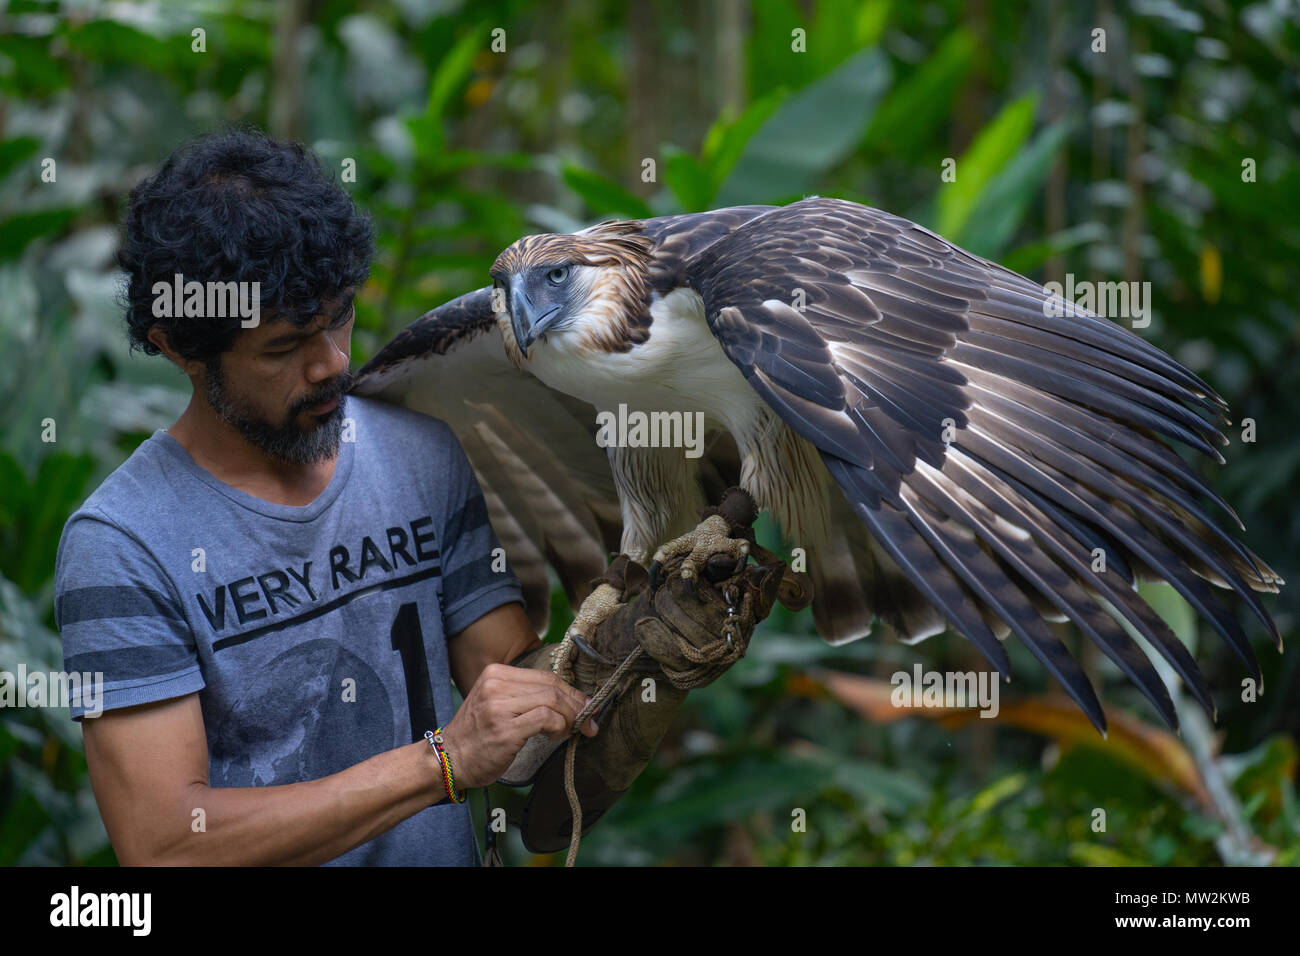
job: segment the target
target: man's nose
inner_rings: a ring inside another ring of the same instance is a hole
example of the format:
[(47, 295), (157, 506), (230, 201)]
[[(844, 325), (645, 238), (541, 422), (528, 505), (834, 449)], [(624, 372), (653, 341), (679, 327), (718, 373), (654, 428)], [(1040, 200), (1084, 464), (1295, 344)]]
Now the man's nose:
[(316, 382), (335, 379), (349, 367), (349, 358), (346, 352), (341, 348), (333, 335), (323, 330), (318, 337), (319, 341), (314, 344), (315, 352), (308, 370), (309, 380)]

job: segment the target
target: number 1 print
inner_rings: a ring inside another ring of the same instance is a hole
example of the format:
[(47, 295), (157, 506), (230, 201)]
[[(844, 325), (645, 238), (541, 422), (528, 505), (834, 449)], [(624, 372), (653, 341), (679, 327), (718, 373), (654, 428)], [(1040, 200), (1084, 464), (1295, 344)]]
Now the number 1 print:
[(406, 684), (412, 742), (423, 740), (424, 731), (437, 728), (436, 712), (431, 681), (427, 665), (417, 603), (412, 602), (401, 605), (393, 623), (391, 633), (392, 648), (400, 653)]

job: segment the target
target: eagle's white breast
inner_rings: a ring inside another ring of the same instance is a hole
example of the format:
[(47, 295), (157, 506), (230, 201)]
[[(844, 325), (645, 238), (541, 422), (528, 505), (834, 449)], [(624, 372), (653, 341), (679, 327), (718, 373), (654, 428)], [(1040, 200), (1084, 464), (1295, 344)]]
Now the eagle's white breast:
[(654, 295), (650, 310), (652, 321), (648, 340), (624, 352), (593, 352), (576, 347), (588, 323), (604, 321), (604, 316), (586, 316), (533, 351), (530, 370), (548, 385), (589, 401), (599, 410), (617, 410), (618, 403), (625, 403), (629, 410), (656, 411), (704, 411), (709, 427), (723, 427), (735, 433), (748, 431), (766, 408), (735, 365), (728, 360), (705, 320), (702, 300), (696, 291), (679, 287), (665, 296)]
[[(754, 496), (760, 507), (770, 511), (792, 540), (813, 544), (826, 534), (829, 475), (814, 448), (785, 425), (748, 383), (738, 367), (727, 357), (705, 320), (703, 303), (698, 293), (686, 287), (652, 299), (649, 338), (625, 352), (596, 352), (576, 346), (588, 331), (583, 324), (606, 321), (602, 315), (586, 316), (533, 349), (529, 369), (547, 385), (590, 402), (599, 411), (617, 412), (621, 402), (630, 411), (703, 412), (706, 429), (726, 429), (735, 440), (741, 460), (741, 485)], [(644, 501), (649, 505), (661, 492), (670, 496), (660, 505), (665, 513), (643, 519), (624, 501), (625, 528), (624, 550), (635, 555), (642, 544), (652, 549), (665, 527), (681, 523), (673, 516), (688, 504), (682, 490), (648, 489)]]

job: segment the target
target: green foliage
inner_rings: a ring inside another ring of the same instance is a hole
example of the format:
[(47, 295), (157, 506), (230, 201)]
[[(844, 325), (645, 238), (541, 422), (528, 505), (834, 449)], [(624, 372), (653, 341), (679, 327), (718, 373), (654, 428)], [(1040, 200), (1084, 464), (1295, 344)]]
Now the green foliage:
[[(43, 707), (19, 709), (6, 708), (0, 724), (0, 866), (27, 865), (95, 865), (115, 862), (89, 785), (79, 726), (69, 719), (66, 710)], [(31, 671), (51, 672), (63, 669), (59, 638), (40, 623), (38, 609), (13, 582), (0, 577), (0, 672), (7, 672), (6, 681), (15, 681), (20, 663)]]
[(915, 160), (931, 143), (933, 136), (946, 119), (963, 80), (968, 74), (973, 64), (977, 40), (967, 29), (957, 29), (943, 40), (938, 50), (910, 75), (896, 84), (877, 112), (867, 133), (867, 139), (881, 148), (908, 160)]
[(94, 459), (89, 455), (50, 454), (43, 459), (34, 480), (29, 485), (15, 457), (0, 453), (0, 572), (28, 593), (33, 592), (52, 576), (57, 543), (66, 518), (85, 498), (83, 491), (94, 466)]
[(1049, 168), (1070, 132), (1069, 124), (1061, 122), (1043, 130), (1011, 157), (978, 191), (969, 215), (960, 228), (953, 233), (956, 242), (973, 253), (996, 259), (1013, 237), (1029, 209), (1031, 200), (1046, 178)]
[(601, 215), (613, 214), (621, 218), (639, 219), (653, 216), (652, 212), (643, 200), (636, 197), (615, 183), (593, 172), (566, 163), (562, 175), (565, 185), (583, 198), (589, 208)]
[(791, 96), (754, 132), (722, 185), (716, 200), (719, 206), (736, 205), (779, 198), (798, 199), (814, 185), (819, 176), (838, 163), (857, 146), (891, 77), (887, 59), (876, 49), (866, 49), (850, 57), (834, 71)]
[(956, 162), (957, 175), (953, 183), (939, 193), (936, 228), (943, 235), (956, 236), (963, 230), (975, 210), (976, 204), (984, 189), (1012, 160), (1030, 135), (1038, 98), (1031, 93), (1008, 104), (979, 134), (968, 149)]
[[(65, 517), (146, 435), (176, 419), (189, 390), (167, 363), (128, 355), (115, 293), (114, 234), (129, 188), (180, 140), (231, 121), (296, 132), (335, 172), (354, 159), (357, 178), (344, 184), (375, 219), (379, 253), (359, 300), (354, 365), (427, 308), (486, 283), (491, 260), (521, 234), (576, 229), (605, 216), (645, 217), (743, 203), (784, 203), (814, 192), (868, 203), (914, 218), (974, 252), (1043, 280), (1052, 260), (1081, 277), (1151, 281), (1156, 321), (1143, 333), (1208, 380), (1233, 405), (1227, 466), (1204, 475), (1243, 515), (1248, 545), (1295, 582), (1300, 520), (1287, 492), (1300, 484), (1300, 448), (1286, 413), (1300, 388), (1294, 264), (1300, 257), (1300, 165), (1293, 128), (1300, 32), (1275, 5), (1229, 6), (1174, 18), (1157, 5), (1115, 17), (1104, 58), (1079, 41), (1094, 24), (1091, 10), (1062, 5), (1064, 46), (1051, 53), (1045, 6), (754, 0), (739, 23), (724, 27), (689, 4), (650, 5), (635, 30), (628, 6), (594, 0), (569, 16), (519, 4), (315, 3), (296, 40), (303, 59), (296, 72), (279, 34), (282, 5), (111, 4), (57, 5), (14, 0), (0, 16), (0, 352), (0, 401), (8, 412), (0, 446), (0, 669), (61, 666), (51, 604), (54, 552)], [(832, 649), (815, 640), (809, 614), (777, 611), (759, 632), (748, 656), (713, 687), (693, 694), (648, 772), (583, 844), (581, 863), (1208, 865), (1221, 861), (1222, 821), (1109, 753), (986, 723), (954, 731), (920, 718), (875, 726), (830, 698), (800, 691), (802, 676), (822, 667), (882, 675), (921, 659), (928, 668), (978, 666), (969, 648), (945, 635), (908, 649), (881, 638)], [(58, 710), (0, 713), (0, 863), (113, 863), (88, 783), (78, 727)], [(1274, 654), (1249, 622), (1269, 692), (1254, 703), (1240, 699), (1240, 663), (1214, 640), (1196, 651), (1215, 691), (1225, 755), (1217, 760), (1253, 836), (1277, 851), (1276, 864), (1300, 865), (1300, 820), (1295, 797), (1298, 659)], [(1107, 661), (1086, 663), (1108, 706), (1151, 718), (1150, 708)], [(1147, 592), (1189, 645), (1197, 635), (1185, 605), (1166, 589)], [(1018, 695), (1053, 687), (1034, 660), (1012, 647)], [(1297, 612), (1295, 587), (1265, 601), (1292, 638)], [(553, 635), (568, 623), (567, 605), (557, 588)], [(489, 51), (490, 29), (506, 26), (506, 52)], [(1045, 218), (1054, 181), (1065, 222)], [(192, 52), (190, 30), (203, 23), (208, 52)], [(1258, 421), (1258, 441), (1241, 442), (1241, 419)], [(44, 419), (57, 421), (57, 442), (41, 440)], [(42, 179), (44, 158), (57, 159), (57, 181)], [(956, 181), (940, 178), (947, 157), (956, 158)], [(1105, 832), (1093, 829), (1094, 808), (1107, 809)], [(794, 808), (806, 811), (806, 831), (792, 830)], [(643, 181), (644, 159), (654, 158), (658, 177)], [(512, 836), (508, 858), (528, 859)], [(496, 794), (517, 812), (520, 795)], [(731, 68), (721, 41), (735, 39)]]

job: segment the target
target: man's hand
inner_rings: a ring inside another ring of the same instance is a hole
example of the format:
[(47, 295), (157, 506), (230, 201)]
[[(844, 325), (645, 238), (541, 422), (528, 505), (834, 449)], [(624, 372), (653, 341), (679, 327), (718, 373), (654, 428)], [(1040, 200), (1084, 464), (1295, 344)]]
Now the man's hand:
[[(529, 738), (542, 733), (558, 741), (565, 739), (578, 715), (587, 702), (587, 696), (552, 673), (490, 663), (482, 672), (452, 719), (443, 729), (444, 749), (450, 761), (457, 790), (486, 786), (499, 778)], [(586, 736), (594, 736), (598, 730), (593, 719), (581, 729)]]

